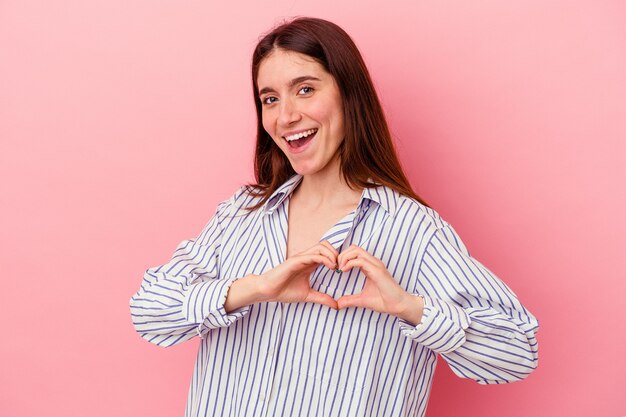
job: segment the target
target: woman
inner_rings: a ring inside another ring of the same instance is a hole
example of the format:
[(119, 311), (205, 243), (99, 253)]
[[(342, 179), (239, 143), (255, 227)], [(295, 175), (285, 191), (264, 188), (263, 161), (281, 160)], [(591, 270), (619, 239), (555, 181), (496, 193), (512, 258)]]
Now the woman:
[(258, 124), (255, 164), (256, 185), (243, 187), (218, 207), (216, 213), (197, 238), (182, 242), (169, 263), (147, 270), (140, 290), (130, 299), (134, 325), (144, 339), (161, 346), (171, 346), (198, 335), (202, 338), (187, 403), (186, 416), (228, 415), (233, 416), (424, 416), (438, 352), (457, 375), (488, 385), (524, 379), (537, 365), (536, 319), (525, 309), (510, 289), (470, 255), (451, 226), (414, 194), (400, 167), (383, 113), (364, 62), (350, 37), (340, 27), (321, 19), (299, 18), (275, 28), (258, 43), (253, 56), (252, 77)]

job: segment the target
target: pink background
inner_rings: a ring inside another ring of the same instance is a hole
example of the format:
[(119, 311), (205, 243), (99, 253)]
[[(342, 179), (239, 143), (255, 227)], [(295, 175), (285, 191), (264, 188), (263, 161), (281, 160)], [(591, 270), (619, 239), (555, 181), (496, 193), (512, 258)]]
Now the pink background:
[(455, 377), (440, 359), (427, 416), (626, 416), (626, 327), (624, 323), (626, 252), (626, 1), (407, 1), (388, 6), (372, 1), (281, 0), (270, 2), (160, 1), (61, 1), (0, 0), (0, 323), (0, 416), (182, 416), (198, 340), (165, 350), (142, 341), (132, 328), (128, 304), (146, 268), (167, 261), (179, 241), (196, 235), (214, 212), (216, 204), (250, 179), (255, 124), (248, 72), (251, 52), (259, 35), (284, 16), (313, 15), (336, 21), (352, 35), (365, 56), (385, 107), (404, 164), (416, 190), (456, 228), (473, 254), (505, 280), (541, 322), (539, 368), (523, 383), (487, 387)]

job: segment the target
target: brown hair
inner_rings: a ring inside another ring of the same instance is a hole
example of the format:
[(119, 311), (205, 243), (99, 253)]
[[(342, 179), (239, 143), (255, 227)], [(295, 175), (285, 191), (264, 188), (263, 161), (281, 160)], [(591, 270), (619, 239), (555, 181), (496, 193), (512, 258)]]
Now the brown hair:
[(396, 154), (386, 120), (368, 71), (358, 49), (347, 33), (334, 23), (317, 18), (300, 17), (276, 27), (259, 41), (254, 51), (252, 59), (252, 72), (253, 92), (257, 116), (257, 139), (254, 165), (256, 182), (248, 187), (263, 199), (251, 209), (256, 209), (265, 203), (274, 191), (295, 173), (287, 158), (262, 126), (262, 105), (258, 93), (257, 77), (260, 63), (277, 48), (300, 53), (311, 57), (321, 64), (334, 78), (338, 86), (343, 104), (345, 137), (339, 148), (341, 172), (347, 184), (353, 188), (375, 187), (368, 180), (384, 185), (427, 205), (412, 189), (402, 169)]

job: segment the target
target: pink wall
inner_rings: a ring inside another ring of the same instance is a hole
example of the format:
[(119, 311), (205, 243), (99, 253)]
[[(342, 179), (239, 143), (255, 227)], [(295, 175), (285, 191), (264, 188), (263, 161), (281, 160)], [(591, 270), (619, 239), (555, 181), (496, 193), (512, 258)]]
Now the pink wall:
[(138, 287), (144, 269), (166, 261), (180, 240), (196, 235), (222, 199), (250, 178), (254, 123), (248, 68), (254, 41), (279, 18), (298, 14), (331, 18), (351, 33), (364, 53), (382, 97), (406, 167), (417, 190), (457, 229), (474, 255), (504, 279), (540, 321), (540, 368), (523, 383), (485, 387), (456, 377), (440, 360), (428, 416), (626, 416), (626, 342), (623, 307), (626, 290), (626, 191), (626, 3), (622, 1), (414, 1), (392, 8), (373, 1), (293, 1), (233, 3), (206, 1), (62, 1), (5, 0), (0, 3), (0, 318), (3, 330), (0, 345), (0, 416), (182, 416), (197, 344), (196, 340), (165, 351), (140, 340), (131, 325), (127, 300)]

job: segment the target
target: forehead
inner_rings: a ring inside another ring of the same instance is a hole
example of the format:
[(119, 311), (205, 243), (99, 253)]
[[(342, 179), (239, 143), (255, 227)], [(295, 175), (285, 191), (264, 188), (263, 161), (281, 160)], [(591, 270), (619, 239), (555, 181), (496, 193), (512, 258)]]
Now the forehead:
[(314, 76), (323, 80), (327, 79), (332, 77), (324, 68), (321, 64), (311, 57), (297, 52), (276, 49), (260, 63), (257, 78), (257, 84), (260, 89), (267, 87), (279, 87), (283, 84), (287, 84), (293, 79), (304, 76)]

